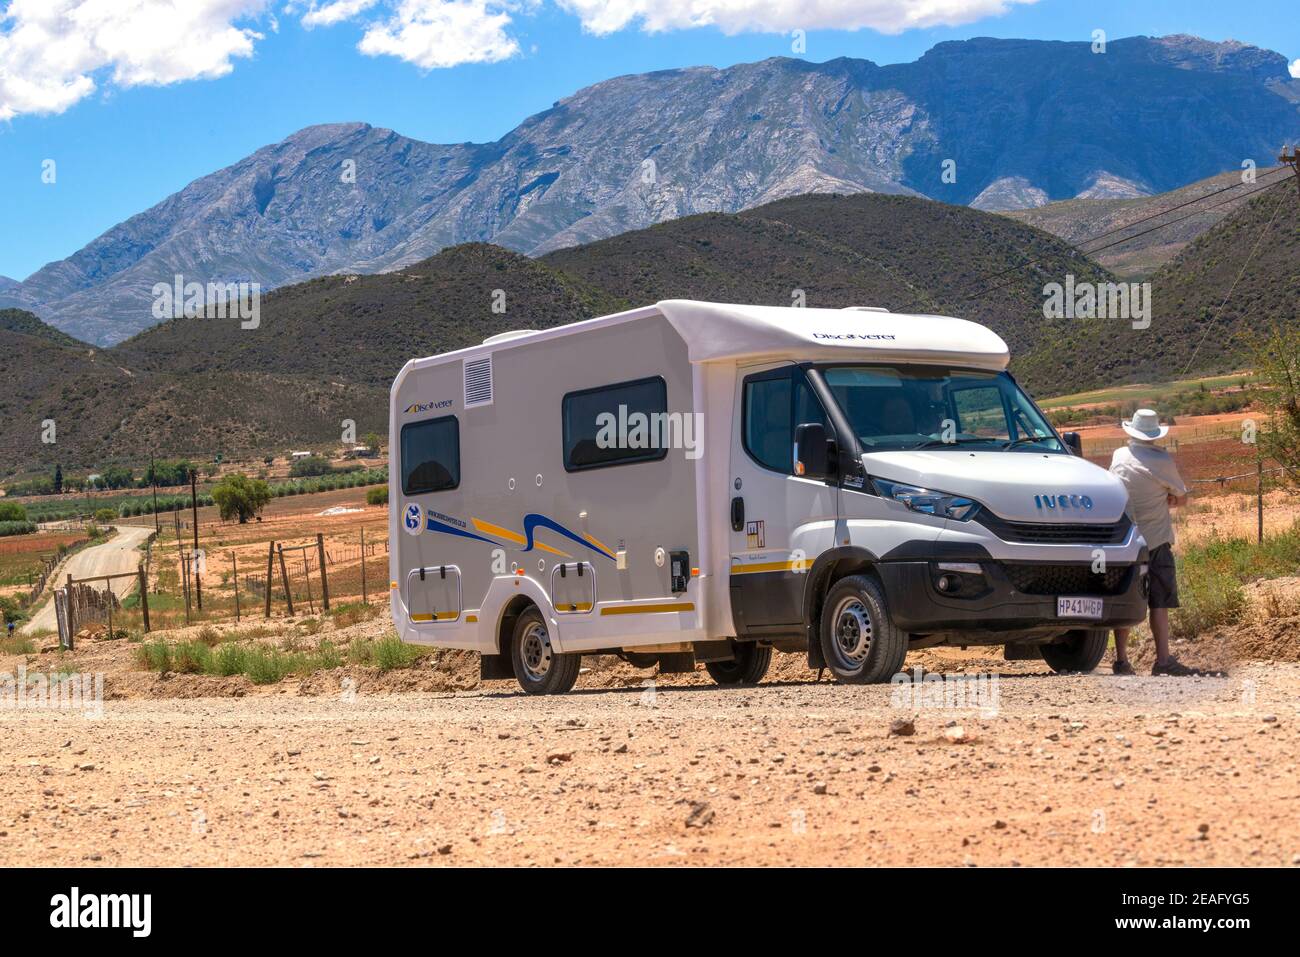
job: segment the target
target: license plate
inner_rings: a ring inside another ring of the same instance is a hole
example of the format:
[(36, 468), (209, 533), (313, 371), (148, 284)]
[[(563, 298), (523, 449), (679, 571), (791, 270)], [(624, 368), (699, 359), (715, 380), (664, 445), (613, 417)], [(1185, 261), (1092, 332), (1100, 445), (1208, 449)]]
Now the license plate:
[(1058, 618), (1079, 618), (1100, 619), (1103, 615), (1103, 600), (1099, 598), (1085, 597), (1058, 597)]

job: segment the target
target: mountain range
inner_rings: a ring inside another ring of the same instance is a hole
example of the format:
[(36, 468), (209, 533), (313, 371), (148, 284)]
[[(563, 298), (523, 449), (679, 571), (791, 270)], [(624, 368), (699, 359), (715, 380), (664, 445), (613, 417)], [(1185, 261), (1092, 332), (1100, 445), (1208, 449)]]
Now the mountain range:
[(155, 323), (153, 287), (175, 279), (259, 283), (266, 290), (321, 276), (403, 271), (452, 245), (485, 241), (532, 257), (698, 213), (738, 211), (809, 193), (878, 193), (920, 196), (994, 211), (1077, 198), (1127, 200), (1184, 186), (1252, 159), (1263, 169), (1282, 142), (1300, 138), (1300, 81), (1290, 78), (1284, 56), (1252, 46), (1173, 36), (1114, 40), (1098, 53), (1087, 43), (982, 39), (940, 43), (914, 62), (884, 66), (847, 57), (818, 64), (782, 57), (720, 69), (700, 67), (618, 77), (587, 87), (526, 121), (494, 143), (430, 144), (358, 122), (310, 127), (196, 181), (16, 285), (0, 282), (0, 304), (25, 309), (81, 339), (101, 345), (118, 343)]
[[(534, 258), (484, 242), (457, 245), (391, 273), (329, 275), (279, 289), (265, 296), (259, 328), (242, 330), (237, 319), (176, 319), (163, 322), (112, 348), (101, 350), (69, 339), (26, 312), (0, 310), (0, 472), (141, 462), (151, 454), (207, 459), (219, 451), (230, 458), (340, 440), (343, 419), (355, 420), (359, 433), (385, 428), (388, 385), (405, 360), (465, 346), (509, 329), (550, 327), (674, 296), (791, 306), (799, 293), (809, 306), (877, 305), (897, 311), (930, 311), (976, 319), (996, 330), (1011, 345), (1013, 372), (1037, 395), (1240, 368), (1251, 332), (1300, 319), (1300, 203), (1289, 179), (1263, 191), (1188, 245), (1150, 278), (1154, 301), (1150, 328), (1135, 331), (1126, 320), (1044, 319), (1044, 288), (1051, 282), (1108, 282), (1116, 278), (1069, 243), (1008, 217), (915, 197), (871, 194), (795, 196), (735, 214), (698, 214)], [(41, 442), (41, 423), (50, 418), (59, 424), (56, 445)], [(493, 309), (504, 292), (505, 312)]]

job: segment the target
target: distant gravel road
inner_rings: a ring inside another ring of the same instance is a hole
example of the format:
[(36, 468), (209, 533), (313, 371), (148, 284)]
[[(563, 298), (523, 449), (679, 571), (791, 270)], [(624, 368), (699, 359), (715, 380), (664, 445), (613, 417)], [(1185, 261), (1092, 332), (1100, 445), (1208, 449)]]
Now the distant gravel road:
[[(84, 549), (73, 556), (61, 570), (56, 585), (65, 583), (69, 573), (76, 579), (135, 571), (140, 561), (139, 549), (154, 529), (147, 527), (119, 525), (115, 536), (106, 543)], [(23, 631), (52, 630), (58, 628), (52, 592), (43, 606), (24, 627)], [(114, 593), (121, 597), (129, 593), (136, 585), (136, 580), (124, 578), (111, 583)]]

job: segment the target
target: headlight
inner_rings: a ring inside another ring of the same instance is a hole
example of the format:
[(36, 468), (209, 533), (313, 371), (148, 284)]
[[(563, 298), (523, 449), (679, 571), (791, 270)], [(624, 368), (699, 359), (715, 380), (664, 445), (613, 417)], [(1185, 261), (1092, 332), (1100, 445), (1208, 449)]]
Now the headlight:
[(879, 479), (872, 479), (877, 495), (899, 502), (914, 511), (935, 516), (965, 521), (971, 518), (979, 507), (978, 503), (968, 498), (952, 494)]

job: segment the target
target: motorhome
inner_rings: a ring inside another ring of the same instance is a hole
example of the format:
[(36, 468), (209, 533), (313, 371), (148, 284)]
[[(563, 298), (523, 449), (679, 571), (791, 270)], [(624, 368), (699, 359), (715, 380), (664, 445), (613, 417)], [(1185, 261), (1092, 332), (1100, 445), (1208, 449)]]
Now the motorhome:
[(1042, 657), (1054, 671), (1089, 671), (1101, 661), (1110, 628), (1137, 624), (1145, 615), (1148, 558), (1119, 481), (1082, 457), (1077, 435), (1058, 433), (1008, 371), (1009, 349), (993, 331), (965, 319), (864, 309), (787, 308), (671, 300), (558, 328), (504, 333), (473, 347), (407, 362), (392, 385), (390, 410), (391, 604), (396, 631), (405, 642), (480, 652), (483, 678), (515, 678), (528, 693), (563, 693), (574, 686), (582, 655), (614, 654), (664, 672), (690, 671), (701, 662), (718, 684), (752, 684), (763, 678), (774, 650), (806, 652), (809, 665), (848, 683), (886, 682), (902, 669), (908, 650), (937, 645), (1005, 645), (1007, 657)]

